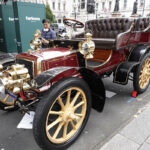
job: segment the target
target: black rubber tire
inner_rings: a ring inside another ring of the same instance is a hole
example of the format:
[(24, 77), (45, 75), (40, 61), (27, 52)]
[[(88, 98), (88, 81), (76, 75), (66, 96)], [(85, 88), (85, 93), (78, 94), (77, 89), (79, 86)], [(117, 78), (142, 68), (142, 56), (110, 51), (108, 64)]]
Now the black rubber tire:
[(149, 86), (150, 82), (149, 81), (149, 85), (148, 83), (147, 86), (143, 89), (140, 88), (139, 81), (140, 72), (144, 63), (148, 57), (149, 59), (150, 57), (150, 53), (149, 53), (145, 55), (142, 60), (140, 64), (141, 65), (138, 65), (135, 69), (133, 79), (133, 85), (135, 92), (136, 90), (138, 94), (140, 94), (146, 91)]
[[(44, 150), (60, 150), (65, 149), (71, 145), (79, 136), (84, 128), (88, 120), (90, 114), (91, 106), (91, 93), (89, 88), (87, 84), (83, 79), (75, 78), (66, 78), (58, 82), (51, 88), (50, 89), (40, 101), (36, 109), (35, 115), (33, 123), (33, 134), (36, 141), (39, 146)], [(59, 144), (55, 144), (48, 140), (45, 129), (45, 125), (47, 114), (49, 110), (49, 109), (59, 94), (61, 93), (68, 88), (70, 88), (71, 87), (78, 87), (82, 89), (85, 93), (87, 100), (87, 108), (86, 115), (84, 119), (83, 123), (75, 135), (70, 139), (67, 142)]]

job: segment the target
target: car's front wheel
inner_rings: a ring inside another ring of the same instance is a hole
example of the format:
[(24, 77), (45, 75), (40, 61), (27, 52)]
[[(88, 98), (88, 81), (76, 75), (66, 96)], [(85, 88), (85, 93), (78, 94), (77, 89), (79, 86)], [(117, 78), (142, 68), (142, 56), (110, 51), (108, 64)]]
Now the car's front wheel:
[(59, 82), (54, 85), (49, 91), (40, 101), (37, 107), (33, 124), (33, 131), (35, 139), (38, 144), (42, 149), (49, 150), (54, 149), (56, 150), (65, 149), (71, 145), (78, 137), (84, 128), (86, 124), (89, 117), (91, 105), (91, 96), (89, 88), (87, 84), (82, 79), (76, 78), (66, 78)]

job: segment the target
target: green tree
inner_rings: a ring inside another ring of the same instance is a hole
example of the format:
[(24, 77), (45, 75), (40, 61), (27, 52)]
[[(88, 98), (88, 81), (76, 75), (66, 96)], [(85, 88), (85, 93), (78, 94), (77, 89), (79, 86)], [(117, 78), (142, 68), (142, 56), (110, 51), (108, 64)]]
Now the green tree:
[(50, 20), (52, 24), (53, 23), (56, 22), (55, 18), (52, 12), (48, 3), (46, 5), (46, 18)]

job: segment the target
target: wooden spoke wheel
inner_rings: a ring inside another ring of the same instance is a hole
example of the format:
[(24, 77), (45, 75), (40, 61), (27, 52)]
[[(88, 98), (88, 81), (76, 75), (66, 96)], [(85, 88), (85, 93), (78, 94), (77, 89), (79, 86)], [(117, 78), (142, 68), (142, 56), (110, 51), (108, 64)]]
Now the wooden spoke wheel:
[(44, 149), (65, 149), (76, 140), (84, 128), (86, 124), (89, 117), (91, 105), (91, 96), (90, 91), (87, 84), (82, 79), (74, 78), (68, 78), (61, 81), (54, 85), (54, 87), (49, 91), (47, 95), (45, 95), (39, 103), (36, 110), (33, 126), (33, 131), (35, 139), (39, 146)]
[(146, 54), (144, 58), (142, 60), (139, 66), (135, 69), (133, 81), (134, 88), (139, 94), (142, 93), (147, 90), (148, 87), (150, 82), (150, 54)]
[(142, 67), (141, 72), (140, 70), (139, 82), (140, 88), (143, 89), (149, 84), (150, 76), (150, 58), (147, 58)]
[[(50, 109), (47, 117), (46, 124), (46, 133), (50, 141), (57, 144), (58, 143), (63, 143), (65, 142), (73, 136), (78, 130), (81, 126), (85, 117), (86, 112), (87, 108), (86, 103), (86, 98), (85, 94), (82, 89), (75, 87), (68, 89), (57, 97), (57, 98)], [(60, 107), (60, 110), (57, 111), (53, 110), (54, 105), (59, 103)], [(57, 116), (57, 119), (55, 119), (49, 123), (49, 119), (55, 115)], [(64, 105), (64, 99), (60, 96), (64, 96), (62, 95), (66, 95), (65, 99), (66, 103)], [(57, 126), (54, 133), (51, 130)], [(76, 111), (79, 110), (80, 108), (80, 111)], [(78, 100), (78, 104), (77, 102)], [(69, 128), (70, 126), (70, 130)]]
[[(15, 100), (8, 94), (7, 95), (1, 94), (0, 101), (0, 109), (8, 111), (13, 110), (17, 109), (15, 108), (17, 107), (13, 107), (14, 105)], [(8, 107), (9, 107), (9, 109), (4, 109)]]

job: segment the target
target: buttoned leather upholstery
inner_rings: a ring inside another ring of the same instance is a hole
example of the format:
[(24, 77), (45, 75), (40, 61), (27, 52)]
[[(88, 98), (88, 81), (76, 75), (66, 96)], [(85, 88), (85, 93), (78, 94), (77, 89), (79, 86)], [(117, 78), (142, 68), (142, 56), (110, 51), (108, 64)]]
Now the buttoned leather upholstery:
[(150, 17), (147, 17), (143, 18), (139, 18), (134, 20), (135, 23), (133, 31), (141, 31), (145, 29), (149, 26), (150, 22)]
[[(132, 20), (127, 18), (104, 18), (106, 19), (93, 20), (87, 21), (85, 25), (85, 31), (87, 31), (88, 30), (92, 32), (93, 36), (93, 41), (95, 42), (97, 50), (98, 49), (115, 49), (116, 38), (119, 33), (122, 33), (128, 30), (130, 27), (132, 23)], [(76, 36), (76, 38), (82, 38), (84, 37), (84, 33), (81, 34)]]

